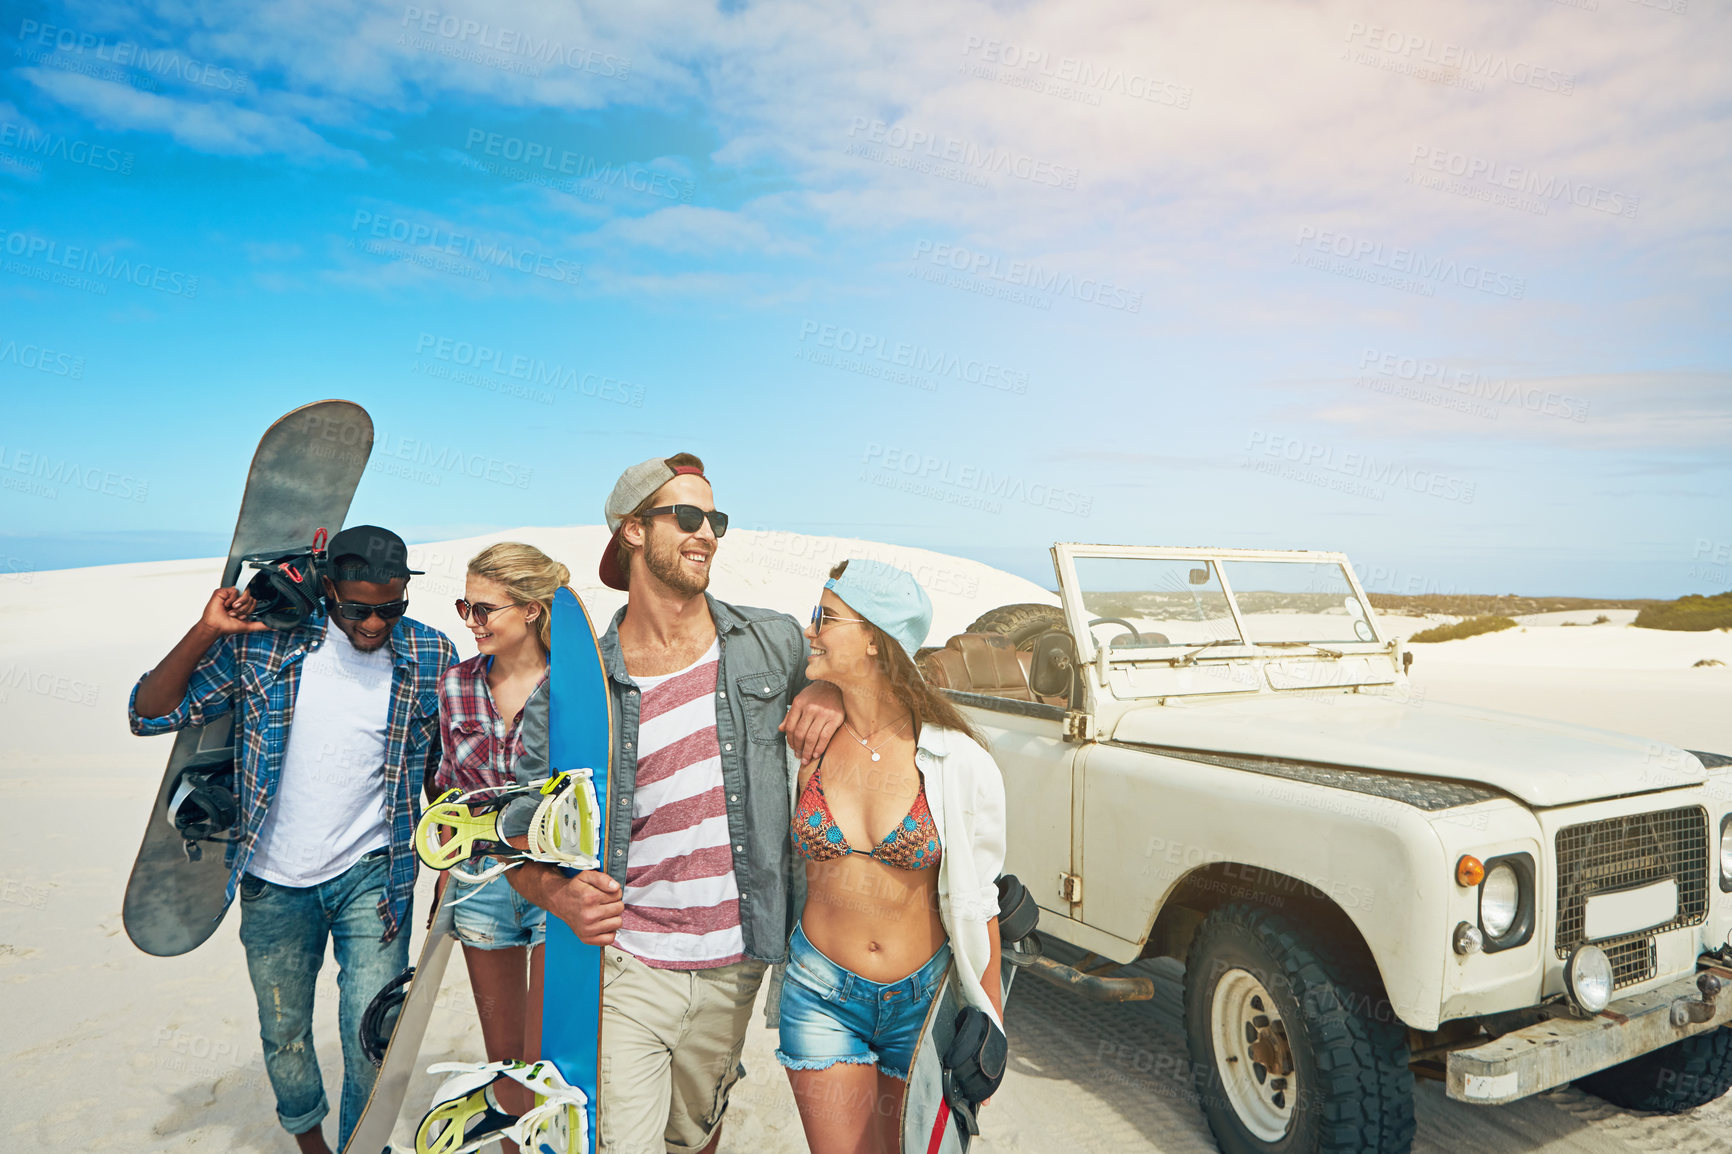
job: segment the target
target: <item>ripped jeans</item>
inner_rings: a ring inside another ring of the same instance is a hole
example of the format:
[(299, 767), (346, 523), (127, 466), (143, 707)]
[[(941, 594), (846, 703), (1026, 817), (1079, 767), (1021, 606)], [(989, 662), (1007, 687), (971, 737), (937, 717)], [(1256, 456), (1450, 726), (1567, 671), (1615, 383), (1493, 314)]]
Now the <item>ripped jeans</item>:
[(338, 967), (339, 1021), (344, 1070), (338, 1150), (345, 1144), (365, 1107), (377, 1073), (358, 1042), (361, 1014), (383, 986), (407, 967), (410, 915), (406, 912), (400, 931), (389, 944), (379, 941), (385, 927), (377, 907), (384, 897), (388, 874), (387, 855), (380, 849), (329, 881), (310, 887), (285, 887), (245, 873), (240, 881), (241, 937), (257, 1002), (266, 1070), (275, 1094), (279, 1122), (293, 1135), (318, 1127), (329, 1111), (312, 1037), (315, 982), (324, 960), (327, 937), (331, 938)]

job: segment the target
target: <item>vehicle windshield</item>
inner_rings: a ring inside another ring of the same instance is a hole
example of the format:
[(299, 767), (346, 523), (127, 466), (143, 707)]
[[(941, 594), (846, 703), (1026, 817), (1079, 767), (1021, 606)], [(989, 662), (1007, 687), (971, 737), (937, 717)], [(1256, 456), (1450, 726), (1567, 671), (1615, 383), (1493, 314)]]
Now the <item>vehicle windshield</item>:
[(1089, 628), (1097, 643), (1109, 644), (1114, 651), (1196, 647), (1210, 643), (1233, 644), (1241, 642), (1216, 567), (1212, 562), (1170, 559), (1075, 557), (1074, 562), (1083, 604), (1090, 617)]
[(1376, 632), (1366, 608), (1357, 597), (1342, 565), (1334, 562), (1242, 561), (1228, 560), (1221, 563), (1249, 640), (1258, 644), (1314, 644), (1375, 642)]
[[(1134, 659), (1139, 651), (1157, 650), (1164, 660), (1185, 649), (1230, 646), (1246, 641), (1266, 646), (1304, 648), (1376, 641), (1377, 635), (1368, 610), (1356, 595), (1344, 567), (1338, 562), (1205, 560), (1077, 556), (1073, 559), (1083, 606), (1089, 615), (1088, 627), (1097, 644), (1109, 645), (1114, 654)], [(1247, 636), (1241, 638), (1221, 581), (1223, 569)]]

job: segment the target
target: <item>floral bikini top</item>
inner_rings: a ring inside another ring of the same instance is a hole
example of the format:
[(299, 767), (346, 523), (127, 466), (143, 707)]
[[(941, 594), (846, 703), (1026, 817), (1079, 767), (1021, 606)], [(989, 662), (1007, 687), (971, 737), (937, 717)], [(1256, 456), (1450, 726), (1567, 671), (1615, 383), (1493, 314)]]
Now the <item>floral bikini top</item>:
[[(943, 851), (922, 786), (908, 813), (877, 846), (864, 855), (896, 868), (913, 870), (931, 867), (939, 862)], [(798, 852), (809, 861), (822, 862), (860, 852), (851, 848), (830, 813), (821, 783), (822, 757), (800, 797), (793, 816), (793, 834)]]

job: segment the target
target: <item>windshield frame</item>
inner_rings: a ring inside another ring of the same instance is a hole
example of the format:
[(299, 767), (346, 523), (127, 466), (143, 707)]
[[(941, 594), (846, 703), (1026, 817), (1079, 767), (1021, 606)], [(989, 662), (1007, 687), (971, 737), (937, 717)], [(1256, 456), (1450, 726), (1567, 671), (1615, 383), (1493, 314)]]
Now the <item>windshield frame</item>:
[[(1055, 543), (1052, 554), (1068, 626), (1078, 646), (1078, 661), (1096, 663), (1103, 649), (1108, 663), (1131, 665), (1151, 663), (1174, 665), (1250, 657), (1337, 660), (1332, 654), (1363, 654), (1387, 652), (1392, 641), (1383, 634), (1373, 608), (1345, 554), (1339, 552), (1186, 547), (1151, 547), (1074, 543)], [(1171, 652), (1121, 651), (1097, 639), (1088, 627), (1082, 586), (1075, 563), (1078, 558), (1209, 562), (1226, 599), (1238, 640), (1196, 651), (1195, 645), (1175, 645)], [(1374, 640), (1325, 643), (1259, 643), (1249, 640), (1245, 622), (1224, 561), (1336, 564), (1345, 575), (1353, 594), (1365, 609)]]

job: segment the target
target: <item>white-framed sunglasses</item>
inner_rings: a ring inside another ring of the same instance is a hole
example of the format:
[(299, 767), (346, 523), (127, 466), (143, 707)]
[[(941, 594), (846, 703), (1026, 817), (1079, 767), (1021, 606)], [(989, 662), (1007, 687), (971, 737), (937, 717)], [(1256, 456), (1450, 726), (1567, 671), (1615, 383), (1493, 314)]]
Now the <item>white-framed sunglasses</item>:
[(833, 623), (869, 623), (865, 619), (843, 617), (833, 613), (819, 605), (814, 608), (810, 623), (815, 634), (821, 634), (826, 626)]

